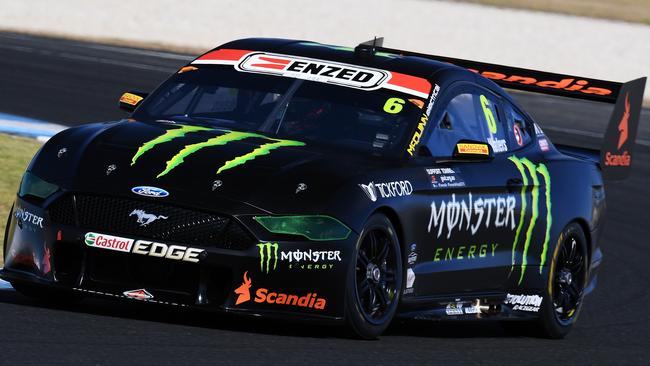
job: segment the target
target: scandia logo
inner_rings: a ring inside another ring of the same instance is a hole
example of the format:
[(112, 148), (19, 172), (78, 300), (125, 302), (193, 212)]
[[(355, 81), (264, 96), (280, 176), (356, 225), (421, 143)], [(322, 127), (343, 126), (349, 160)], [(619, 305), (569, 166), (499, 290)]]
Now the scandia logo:
[[(301, 296), (293, 294), (288, 294), (270, 291), (265, 288), (260, 288), (256, 290), (255, 295), (254, 302), (259, 303), (264, 303), (278, 305), (296, 306), (303, 308), (311, 308), (319, 310), (324, 310), (326, 306), (326, 300), (311, 292)], [(246, 271), (243, 277), (244, 280), (241, 286), (240, 286), (233, 291), (238, 297), (235, 302), (235, 306), (250, 301), (250, 289), (252, 285), (252, 279), (248, 276), (248, 272)]]
[(181, 126), (180, 128), (167, 130), (164, 134), (145, 143), (139, 148), (132, 158), (131, 166), (135, 165), (138, 159), (147, 152), (158, 145), (184, 136), (189, 133), (204, 131), (221, 132), (222, 134), (202, 142), (187, 145), (166, 162), (166, 168), (155, 177), (159, 178), (167, 174), (180, 165), (191, 155), (207, 147), (222, 146), (235, 141), (240, 141), (246, 139), (255, 138), (270, 141), (261, 145), (250, 152), (225, 162), (217, 171), (217, 174), (243, 164), (260, 156), (267, 155), (273, 150), (283, 147), (298, 146), (304, 146), (305, 143), (297, 141), (270, 138), (256, 133), (222, 130), (196, 126)]

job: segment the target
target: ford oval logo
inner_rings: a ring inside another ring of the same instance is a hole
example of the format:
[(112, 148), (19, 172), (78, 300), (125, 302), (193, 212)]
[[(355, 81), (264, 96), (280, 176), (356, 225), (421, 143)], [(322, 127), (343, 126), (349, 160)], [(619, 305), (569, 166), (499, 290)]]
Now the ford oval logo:
[(167, 197), (169, 194), (169, 192), (163, 189), (155, 187), (149, 186), (138, 186), (133, 188), (130, 190), (134, 193), (143, 196), (160, 198), (158, 197)]

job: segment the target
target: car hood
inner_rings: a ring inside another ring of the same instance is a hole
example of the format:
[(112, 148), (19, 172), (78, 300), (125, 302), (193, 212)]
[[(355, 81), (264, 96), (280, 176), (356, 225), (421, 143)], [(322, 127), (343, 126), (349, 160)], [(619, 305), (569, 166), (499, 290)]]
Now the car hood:
[[(316, 212), (325, 209), (332, 194), (354, 177), (362, 174), (375, 165), (370, 158), (345, 155), (300, 141), (267, 137), (261, 134), (171, 123), (152, 123), (129, 120), (116, 123), (90, 125), (68, 133), (69, 137), (58, 137), (49, 144), (50, 156), (57, 155), (53, 165), (66, 161), (76, 167), (72, 172), (71, 190), (117, 195), (132, 195), (131, 188), (138, 186), (151, 186), (161, 188), (170, 193), (165, 201), (217, 209), (229, 202), (238, 202), (263, 211), (275, 213)], [(61, 148), (66, 150), (61, 157)]]

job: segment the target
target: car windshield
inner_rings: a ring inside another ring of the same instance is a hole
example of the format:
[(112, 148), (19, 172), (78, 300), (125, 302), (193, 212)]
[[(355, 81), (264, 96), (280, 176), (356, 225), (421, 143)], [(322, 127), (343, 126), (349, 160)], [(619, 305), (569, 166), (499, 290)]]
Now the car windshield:
[(369, 154), (397, 156), (405, 151), (406, 140), (413, 131), (426, 103), (422, 99), (409, 94), (387, 89), (365, 90), (294, 78), (236, 71), (229, 66), (203, 66), (199, 68), (186, 67), (159, 87), (133, 114), (133, 118), (141, 120), (200, 124), (233, 130), (258, 132), (273, 137), (284, 138), (337, 148), (351, 149)]

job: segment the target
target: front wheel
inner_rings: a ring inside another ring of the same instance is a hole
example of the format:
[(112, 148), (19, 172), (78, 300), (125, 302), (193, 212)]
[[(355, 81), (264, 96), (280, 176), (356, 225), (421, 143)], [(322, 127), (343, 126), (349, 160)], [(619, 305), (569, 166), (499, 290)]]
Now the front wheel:
[(558, 240), (553, 256), (543, 303), (540, 309), (540, 318), (538, 322), (538, 329), (544, 337), (556, 339), (565, 337), (569, 332), (576, 321), (581, 307), (588, 274), (588, 263), (587, 240), (581, 227), (575, 223), (570, 223), (563, 231)]
[(381, 214), (374, 214), (367, 221), (357, 243), (355, 250), (355, 255), (346, 285), (346, 319), (349, 326), (358, 337), (365, 339), (375, 339), (389, 326), (396, 312), (402, 287), (402, 275), (403, 265), (399, 241), (394, 228), (389, 219)]

